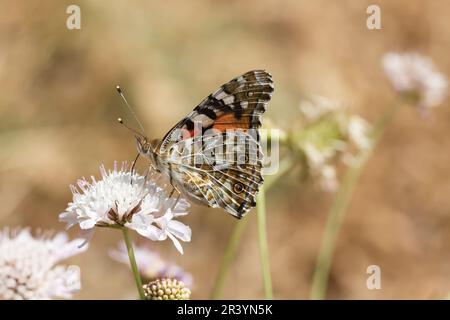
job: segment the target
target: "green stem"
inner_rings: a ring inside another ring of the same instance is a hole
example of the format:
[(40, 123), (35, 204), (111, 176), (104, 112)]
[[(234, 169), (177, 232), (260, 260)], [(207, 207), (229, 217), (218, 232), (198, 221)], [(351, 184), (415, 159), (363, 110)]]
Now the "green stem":
[(264, 185), (261, 185), (259, 192), (257, 196), (257, 213), (259, 241), (260, 257), (263, 279), (265, 295), (266, 299), (273, 299), (272, 286), (270, 272), (270, 266), (268, 246), (266, 227), (266, 215), (265, 196), (265, 192)]
[[(250, 217), (246, 217), (240, 221), (237, 221), (234, 226), (227, 244), (225, 251), (213, 288), (211, 298), (214, 299), (219, 299), (222, 293), (228, 271), (236, 255), (237, 250), (239, 246), (242, 235), (249, 221)], [(264, 184), (266, 189), (268, 189), (293, 166), (293, 158), (284, 158), (280, 163), (277, 175), (273, 176), (268, 176), (265, 180)]]
[(400, 105), (388, 109), (374, 127), (371, 134), (372, 142), (372, 146), (366, 150), (361, 151), (358, 157), (355, 165), (348, 168), (329, 212), (322, 242), (315, 268), (311, 292), (311, 299), (323, 299), (326, 294), (330, 269), (337, 237), (343, 221), (355, 187), (365, 164), (372, 154), (373, 150), (386, 128), (389, 124)]
[(240, 221), (236, 222), (229, 239), (218, 273), (217, 277), (215, 281), (211, 297), (213, 299), (219, 299), (223, 289), (226, 278), (227, 272), (231, 265), (236, 255), (236, 252), (238, 248), (242, 234), (249, 220), (249, 217), (246, 217)]
[(135, 280), (138, 292), (141, 300), (146, 300), (145, 295), (140, 275), (135, 258), (132, 242), (129, 235), (128, 230), (127, 228), (123, 227), (122, 229), (124, 237), (124, 240), (127, 248), (127, 252), (129, 257), (130, 263)]

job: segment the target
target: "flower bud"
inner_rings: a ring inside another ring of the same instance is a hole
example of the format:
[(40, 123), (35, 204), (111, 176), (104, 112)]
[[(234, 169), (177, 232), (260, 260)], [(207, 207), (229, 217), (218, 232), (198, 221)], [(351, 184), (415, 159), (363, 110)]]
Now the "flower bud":
[(148, 300), (189, 300), (191, 293), (191, 291), (187, 288), (183, 282), (175, 279), (165, 278), (163, 279), (158, 279), (147, 284), (143, 285), (144, 291), (146, 296)]

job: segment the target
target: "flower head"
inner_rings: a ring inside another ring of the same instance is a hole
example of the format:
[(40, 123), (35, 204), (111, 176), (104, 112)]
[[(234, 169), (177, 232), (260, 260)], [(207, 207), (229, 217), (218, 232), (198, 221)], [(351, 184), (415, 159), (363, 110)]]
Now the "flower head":
[(301, 102), (299, 107), (302, 117), (302, 126), (296, 135), (294, 133), (295, 148), (303, 155), (304, 169), (305, 176), (312, 178), (324, 191), (332, 191), (336, 190), (338, 183), (336, 170), (337, 160), (341, 160), (347, 164), (352, 165), (355, 158), (354, 153), (371, 147), (372, 142), (369, 136), (370, 126), (365, 120), (358, 116), (351, 114), (337, 102), (321, 96), (314, 96), (309, 100), (305, 100)]
[(411, 101), (415, 105), (422, 109), (430, 108), (439, 105), (445, 98), (448, 84), (445, 76), (435, 70), (432, 60), (417, 53), (406, 53), (402, 54), (396, 53), (388, 53), (383, 58), (382, 63), (385, 71), (395, 90)]
[(183, 282), (173, 279), (167, 278), (169, 279), (158, 279), (143, 286), (145, 294), (148, 300), (189, 300), (191, 293), (191, 291), (187, 288)]
[(310, 123), (316, 121), (320, 118), (337, 110), (341, 109), (340, 104), (336, 101), (323, 96), (317, 95), (313, 95), (310, 99), (306, 99), (301, 101), (299, 107), (300, 111), (305, 119)]
[(186, 215), (189, 204), (184, 198), (178, 199), (169, 198), (163, 188), (157, 185), (156, 181), (159, 175), (153, 172), (144, 177), (134, 172), (130, 172), (126, 163), (122, 163), (120, 170), (115, 163), (113, 170), (106, 171), (105, 166), (100, 166), (101, 180), (97, 181), (93, 176), (90, 182), (83, 178), (77, 181), (78, 188), (72, 185), (73, 201), (68, 204), (66, 211), (60, 214), (60, 221), (66, 222), (68, 228), (76, 224), (83, 230), (88, 232), (88, 236), (91, 236), (95, 226), (103, 226), (124, 227), (135, 230), (141, 235), (154, 241), (160, 241), (170, 238), (180, 253), (184, 252), (178, 239), (185, 241), (190, 241), (191, 235), (191, 228), (174, 219), (180, 216)]
[(78, 239), (70, 241), (65, 233), (58, 233), (52, 237), (43, 235), (33, 237), (28, 229), (19, 229), (11, 232), (7, 227), (0, 232), (0, 300), (37, 299), (50, 299), (58, 297), (71, 298), (73, 294), (81, 288), (79, 268), (75, 266), (65, 267), (61, 265), (57, 265), (60, 261), (75, 255), (87, 249), (87, 245), (81, 249), (79, 246), (83, 239)]
[[(149, 246), (144, 245), (142, 246), (134, 246), (134, 252), (137, 265), (142, 278), (144, 282), (147, 282), (155, 280), (159, 278), (173, 278), (184, 282), (187, 286), (192, 287), (192, 275), (188, 273), (179, 266), (173, 263), (170, 263), (166, 261), (156, 252), (150, 249)], [(119, 243), (118, 249), (110, 250), (110, 257), (119, 262), (129, 266), (129, 259), (126, 247), (123, 243)]]

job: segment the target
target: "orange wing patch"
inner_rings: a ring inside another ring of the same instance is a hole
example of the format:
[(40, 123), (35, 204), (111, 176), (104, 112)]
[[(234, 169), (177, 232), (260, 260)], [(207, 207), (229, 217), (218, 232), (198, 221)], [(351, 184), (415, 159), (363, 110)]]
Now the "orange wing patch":
[(217, 130), (223, 132), (227, 130), (238, 129), (249, 129), (250, 127), (249, 117), (241, 117), (241, 119), (237, 119), (234, 113), (227, 113), (217, 117), (212, 127)]

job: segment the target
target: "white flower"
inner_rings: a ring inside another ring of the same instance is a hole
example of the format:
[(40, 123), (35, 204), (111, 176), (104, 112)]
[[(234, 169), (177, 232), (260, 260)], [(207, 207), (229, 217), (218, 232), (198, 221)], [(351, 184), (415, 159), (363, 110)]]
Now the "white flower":
[(301, 101), (299, 106), (299, 110), (308, 121), (314, 121), (318, 119), (326, 114), (334, 111), (339, 109), (340, 105), (337, 101), (318, 95), (314, 95), (308, 100), (306, 99)]
[(318, 168), (323, 167), (326, 162), (329, 155), (325, 152), (318, 150), (312, 143), (308, 142), (306, 142), (303, 147), (303, 149), (307, 158), (308, 164), (310, 167), (314, 168)]
[(85, 240), (81, 239), (70, 241), (65, 233), (58, 233), (52, 237), (44, 235), (33, 237), (28, 229), (16, 230), (12, 232), (5, 227), (0, 233), (0, 300), (44, 299), (61, 298), (69, 298), (81, 288), (79, 267), (75, 266), (65, 267), (61, 265), (57, 265), (60, 261), (86, 250), (87, 245), (80, 249), (79, 245)]
[(321, 189), (327, 192), (335, 191), (338, 185), (337, 177), (335, 168), (329, 163), (334, 152), (330, 150), (324, 150), (320, 151), (313, 145), (307, 142), (304, 147), (304, 151), (306, 156), (306, 160), (308, 164), (309, 173), (317, 182)]
[[(193, 280), (192, 279), (192, 275), (183, 270), (180, 266), (166, 261), (156, 252), (152, 250), (147, 246), (134, 246), (134, 252), (137, 265), (144, 282), (148, 282), (160, 278), (173, 278), (184, 282), (188, 287), (192, 287)], [(124, 243), (119, 243), (118, 249), (114, 249), (109, 252), (112, 259), (129, 266), (129, 257)]]
[(348, 126), (347, 127), (349, 139), (356, 145), (358, 149), (368, 149), (372, 146), (372, 141), (369, 137), (369, 133), (370, 127), (369, 123), (364, 119), (358, 116), (351, 116), (348, 122)]
[(323, 97), (317, 96), (310, 101), (303, 101), (300, 105), (300, 110), (305, 121), (298, 134), (294, 134), (298, 149), (303, 155), (305, 177), (310, 177), (323, 191), (335, 191), (338, 186), (337, 172), (336, 167), (338, 160), (342, 160), (346, 165), (356, 165), (355, 154), (371, 147), (372, 141), (369, 135), (371, 129), (369, 124), (365, 120), (358, 116), (352, 115), (338, 102)]
[(406, 53), (402, 54), (396, 53), (388, 53), (383, 58), (382, 63), (385, 71), (395, 90), (402, 94), (414, 97), (417, 102), (417, 106), (423, 108), (430, 108), (439, 105), (444, 99), (446, 95), (447, 85), (447, 80), (445, 76), (435, 70), (432, 60), (417, 53)]
[(98, 182), (93, 176), (91, 183), (84, 178), (78, 181), (78, 188), (71, 186), (73, 201), (69, 203), (66, 211), (60, 214), (60, 221), (66, 222), (68, 228), (76, 224), (83, 230), (87, 231), (88, 237), (92, 235), (95, 226), (113, 226), (126, 227), (134, 230), (143, 236), (155, 241), (160, 241), (170, 238), (180, 253), (184, 252), (178, 240), (191, 241), (191, 229), (173, 218), (186, 215), (189, 204), (185, 199), (169, 199), (164, 190), (155, 183), (159, 175), (153, 172), (145, 177), (129, 171), (127, 166), (124, 162), (119, 170), (116, 163), (113, 170), (106, 171), (104, 166), (100, 166), (101, 178)]
[(338, 182), (335, 167), (334, 167), (330, 165), (326, 165), (322, 167), (322, 168), (319, 172), (319, 183), (321, 187), (324, 191), (331, 192), (336, 190), (338, 186)]

